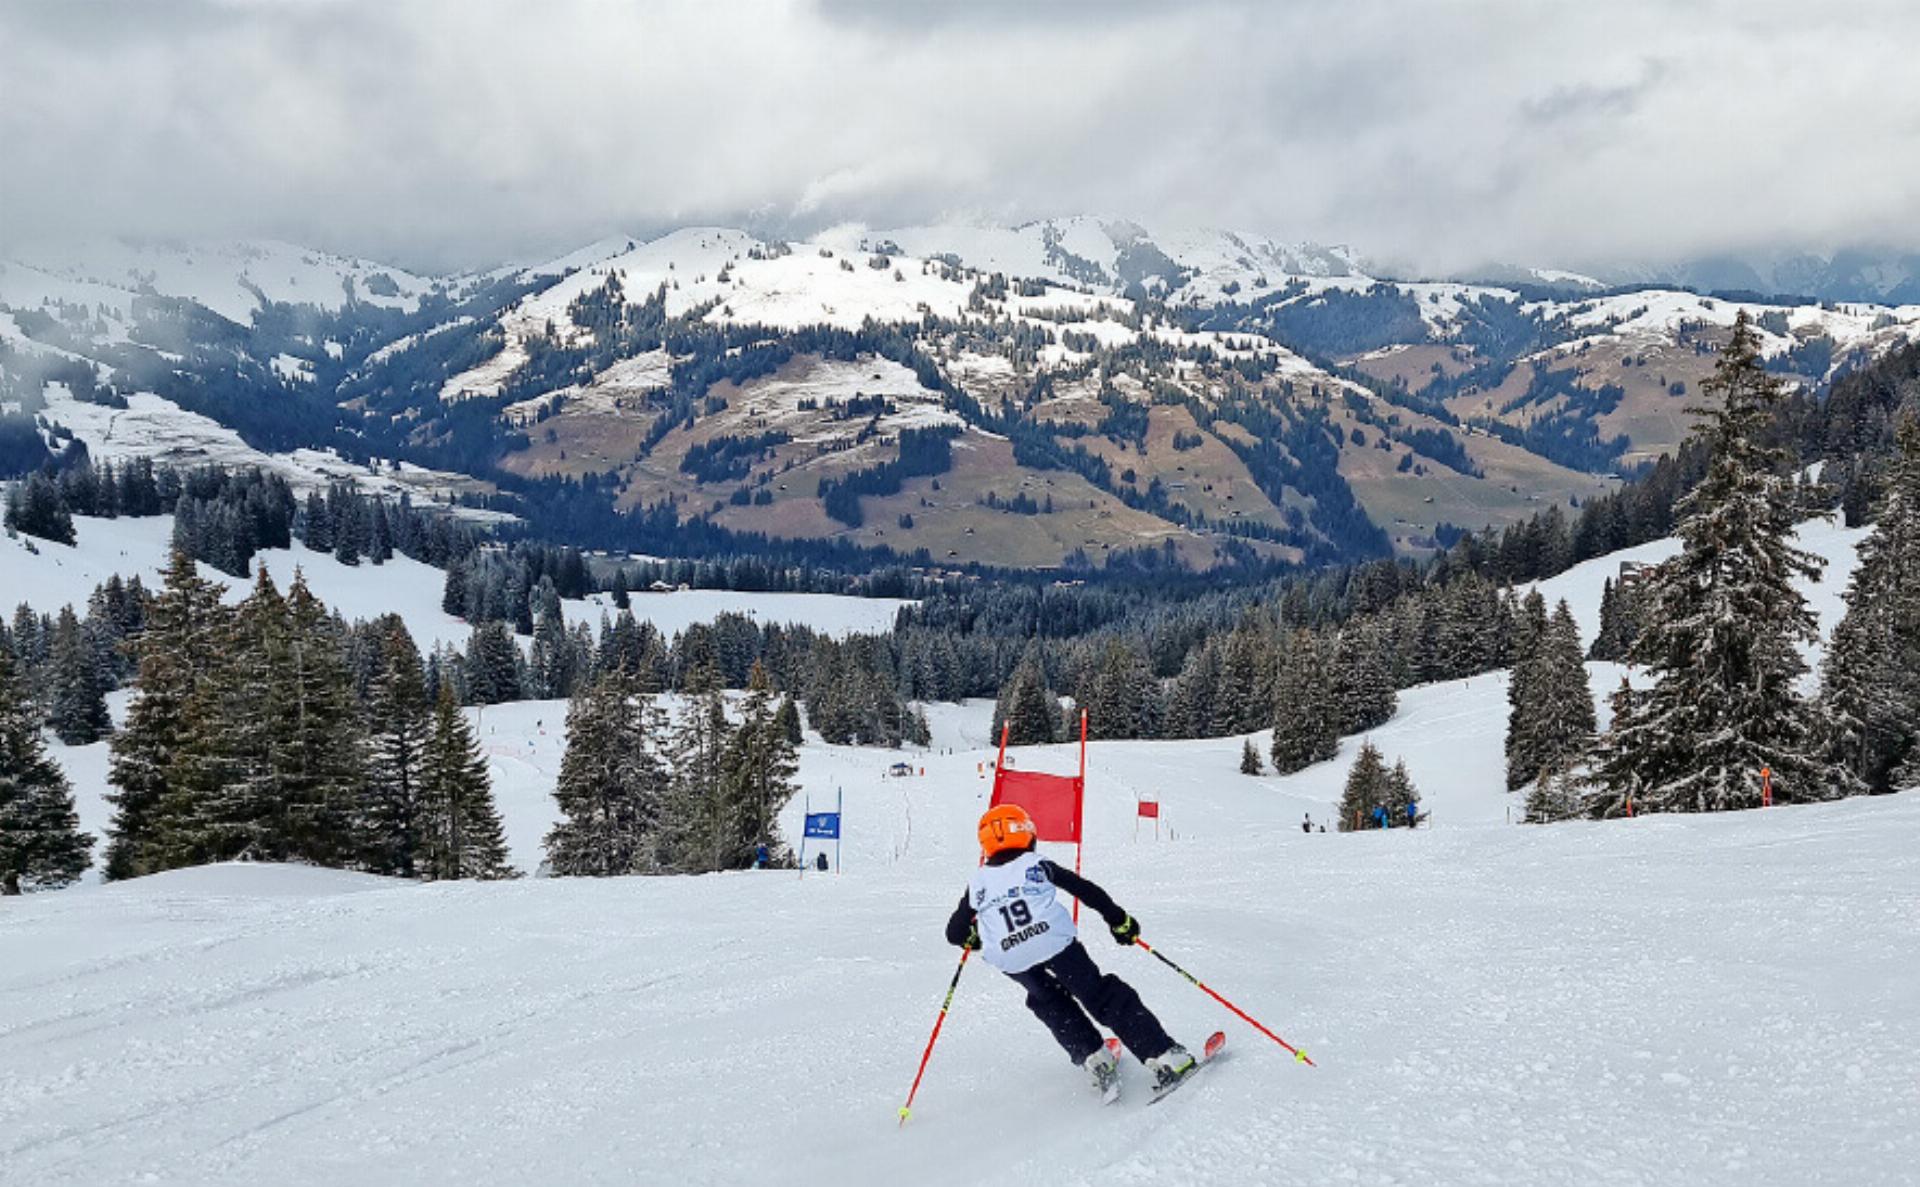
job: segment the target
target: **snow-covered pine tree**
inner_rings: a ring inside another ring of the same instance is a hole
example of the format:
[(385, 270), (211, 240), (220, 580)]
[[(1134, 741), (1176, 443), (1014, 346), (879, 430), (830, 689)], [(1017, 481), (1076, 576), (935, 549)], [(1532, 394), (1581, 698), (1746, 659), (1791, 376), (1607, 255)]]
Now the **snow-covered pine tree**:
[(1240, 773), (1255, 776), (1263, 775), (1265, 771), (1264, 765), (1258, 749), (1254, 744), (1253, 740), (1249, 737), (1243, 741), (1243, 745), (1239, 768)]
[(1132, 646), (1116, 638), (1108, 642), (1104, 650), (1087, 705), (1090, 737), (1107, 739), (1127, 739), (1153, 736), (1157, 727), (1153, 676), (1145, 660)]
[(754, 863), (757, 845), (766, 844), (778, 860), (784, 860), (785, 848), (778, 835), (776, 813), (796, 792), (797, 764), (793, 748), (778, 723), (772, 701), (771, 681), (763, 665), (756, 661), (750, 670), (740, 727), (733, 731), (725, 761), (725, 812), (731, 823), (728, 849), (717, 868), (748, 868)]
[(1267, 632), (1250, 610), (1228, 637), (1222, 656), (1217, 687), (1209, 690), (1213, 726), (1219, 735), (1252, 732), (1266, 725), (1276, 691), (1275, 664)]
[(1537, 776), (1527, 794), (1523, 820), (1528, 823), (1548, 823), (1575, 818), (1583, 812), (1583, 798), (1579, 782), (1571, 771), (1543, 768)]
[(235, 859), (276, 860), (282, 857), (271, 835), (285, 796), (272, 760), (282, 709), (278, 676), (289, 659), (285, 602), (262, 566), (252, 590), (229, 615), (216, 648), (218, 660), (184, 703), (182, 735), (168, 774), (168, 792), (156, 812), (154, 847), (162, 870)]
[(12, 652), (0, 646), (0, 895), (18, 895), (25, 889), (57, 888), (77, 880), (88, 866), (94, 837), (80, 831), (71, 789), (61, 768), (47, 755), (36, 715), (25, 695)]
[(1214, 736), (1212, 703), (1218, 692), (1219, 678), (1219, 663), (1217, 651), (1210, 637), (1189, 653), (1174, 683), (1163, 725), (1163, 737), (1188, 738)]
[(1536, 777), (1543, 767), (1562, 772), (1574, 767), (1592, 745), (1596, 722), (1581, 651), (1578, 628), (1564, 599), (1559, 603), (1551, 620), (1536, 614), (1543, 608), (1536, 593), (1527, 599), (1524, 625), (1516, 630), (1516, 660), (1509, 692), (1511, 704), (1506, 750), (1508, 791), (1517, 790), (1532, 781), (1525, 773), (1530, 767)]
[(1835, 630), (1823, 664), (1822, 705), (1825, 712), (1825, 747), (1830, 762), (1847, 770), (1871, 791), (1884, 792), (1903, 786), (1894, 776), (1916, 753), (1916, 732), (1920, 730), (1920, 420), (1910, 413), (1902, 417), (1895, 430), (1896, 451), (1883, 473), (1883, 490), (1872, 531), (1859, 545), (1859, 560), (1846, 593), (1847, 611)]
[(1398, 704), (1385, 635), (1376, 623), (1369, 621), (1342, 630), (1337, 640), (1332, 675), (1332, 700), (1336, 715), (1335, 728), (1340, 735), (1363, 732), (1384, 724), (1391, 719)]
[(503, 828), (491, 790), (487, 766), (473, 734), (449, 690), (443, 689), (435, 703), (423, 748), (420, 775), (421, 814), (417, 873), (423, 878), (440, 880), (513, 878), (519, 876), (509, 863)]
[(110, 684), (110, 676), (103, 668), (98, 650), (84, 632), (70, 605), (62, 608), (56, 621), (49, 655), (50, 685), (47, 726), (66, 745), (75, 746), (93, 743), (111, 732), (111, 722), (103, 696)]
[(658, 835), (667, 789), (667, 775), (648, 743), (652, 701), (634, 692), (631, 678), (614, 671), (579, 689), (569, 705), (567, 745), (553, 795), (561, 815), (544, 840), (550, 870), (556, 876), (605, 876), (656, 872), (661, 866)]
[[(420, 818), (426, 793), (424, 771), (433, 724), (426, 692), (424, 672), (417, 648), (401, 619), (392, 618), (376, 641), (376, 667), (368, 686), (366, 779), (357, 819), (362, 860), (369, 871), (411, 878), (419, 872), (416, 861), (422, 842)], [(443, 686), (442, 692), (450, 696), (452, 690)]]
[(1587, 658), (1598, 661), (1623, 662), (1627, 659), (1633, 642), (1639, 635), (1643, 619), (1642, 606), (1643, 600), (1635, 584), (1624, 582), (1617, 584), (1609, 577), (1603, 585), (1598, 632)]
[(103, 873), (109, 879), (134, 877), (163, 868), (153, 847), (157, 809), (170, 792), (170, 773), (187, 728), (185, 706), (222, 654), (219, 644), (229, 612), (220, 603), (223, 587), (199, 577), (194, 560), (184, 552), (174, 551), (161, 588), (149, 607), (145, 632), (138, 644), (138, 668), (125, 725), (110, 742), (109, 782), (117, 789), (106, 796), (114, 806)]
[(1350, 769), (1339, 808), (1338, 831), (1349, 831), (1374, 827), (1370, 816), (1376, 806), (1387, 806), (1393, 790), (1392, 777), (1379, 750), (1370, 739), (1364, 742)]
[(1596, 713), (1583, 659), (1579, 628), (1565, 599), (1558, 602), (1537, 656), (1539, 703), (1532, 717), (1533, 736), (1543, 763), (1559, 770), (1569, 770), (1590, 749), (1596, 729)]
[(721, 692), (716, 688), (692, 700), (684, 707), (672, 738), (672, 775), (661, 834), (668, 869), (689, 874), (731, 868), (727, 863), (736, 830), (726, 762), (733, 731), (727, 719)]
[(791, 695), (783, 696), (775, 717), (775, 721), (783, 736), (791, 746), (797, 747), (803, 743), (803, 727), (798, 704)]
[(470, 636), (466, 653), (465, 672), (469, 697), (472, 703), (482, 705), (502, 703), (521, 699), (524, 662), (511, 631), (503, 621), (490, 620), (475, 627)]
[(557, 699), (570, 697), (580, 666), (563, 615), (560, 598), (550, 578), (542, 577), (532, 593), (535, 621), (528, 670), (530, 690), (535, 699)]
[(1397, 759), (1388, 777), (1386, 806), (1396, 827), (1405, 822), (1408, 808), (1418, 802), (1419, 795), (1403, 759)]
[(1003, 724), (1008, 727), (1008, 746), (1047, 744), (1056, 741), (1059, 718), (1058, 700), (1047, 686), (1037, 645), (1030, 645), (1013, 675), (1003, 689), (993, 717), (992, 736), (997, 744)]
[(1509, 713), (1505, 744), (1507, 791), (1514, 791), (1524, 786), (1541, 768), (1540, 743), (1536, 736), (1535, 720), (1543, 694), (1540, 657), (1546, 641), (1549, 625), (1544, 598), (1537, 590), (1531, 590), (1520, 603), (1513, 630), (1512, 666), (1508, 688)]
[(312, 592), (297, 567), (285, 598), (288, 635), (287, 667), (277, 674), (278, 698), (287, 719), (273, 731), (275, 742), (273, 760), (283, 795), (276, 831), (279, 835), (278, 848), (289, 858), (333, 866), (347, 865), (355, 856), (353, 812), (365, 778), (364, 732), (344, 655), (344, 632), (340, 622)]
[(1805, 667), (1795, 644), (1818, 641), (1816, 618), (1792, 582), (1819, 575), (1821, 560), (1790, 543), (1799, 504), (1783, 451), (1766, 440), (1784, 391), (1762, 366), (1758, 338), (1742, 311), (1711, 378), (1703, 383), (1702, 438), (1711, 458), (1704, 478), (1675, 508), (1682, 553), (1652, 571), (1652, 612), (1632, 656), (1654, 679), (1651, 688), (1628, 699), (1627, 713), (1614, 722), (1607, 761), (1596, 765), (1609, 803), (1622, 803), (1630, 790), (1638, 811), (1708, 811), (1759, 806), (1761, 767), (1772, 767), (1776, 800), (1805, 801), (1831, 798), (1845, 787), (1831, 766), (1816, 756), (1816, 715), (1794, 688)]
[(1275, 774), (1286, 775), (1336, 756), (1339, 736), (1337, 717), (1332, 701), (1332, 684), (1323, 648), (1309, 631), (1296, 632), (1277, 678), (1271, 754)]

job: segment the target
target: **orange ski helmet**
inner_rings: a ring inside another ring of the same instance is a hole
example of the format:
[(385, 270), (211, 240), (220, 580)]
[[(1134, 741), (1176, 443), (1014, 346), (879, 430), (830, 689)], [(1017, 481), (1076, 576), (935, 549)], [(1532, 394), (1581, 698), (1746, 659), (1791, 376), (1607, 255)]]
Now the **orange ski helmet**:
[(979, 821), (978, 834), (984, 856), (989, 858), (1002, 851), (1031, 848), (1037, 839), (1034, 823), (1026, 810), (1015, 804), (1005, 803), (989, 808)]

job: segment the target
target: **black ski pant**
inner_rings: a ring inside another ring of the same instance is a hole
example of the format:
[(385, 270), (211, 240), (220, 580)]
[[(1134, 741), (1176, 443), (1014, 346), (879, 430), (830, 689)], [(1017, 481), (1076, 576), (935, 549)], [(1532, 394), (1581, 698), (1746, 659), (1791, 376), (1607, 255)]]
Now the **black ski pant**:
[(1026, 1005), (1043, 1022), (1077, 1065), (1103, 1046), (1103, 1039), (1087, 1014), (1114, 1033), (1130, 1053), (1143, 1060), (1163, 1055), (1174, 1044), (1156, 1017), (1147, 1009), (1134, 989), (1114, 974), (1102, 974), (1078, 940), (1055, 956), (1027, 970), (1007, 974), (1027, 991)]

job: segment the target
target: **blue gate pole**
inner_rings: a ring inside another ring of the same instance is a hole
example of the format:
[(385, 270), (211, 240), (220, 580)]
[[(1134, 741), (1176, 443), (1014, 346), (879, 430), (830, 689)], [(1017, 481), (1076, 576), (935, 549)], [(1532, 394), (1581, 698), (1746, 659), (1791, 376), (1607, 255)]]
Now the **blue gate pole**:
[(836, 842), (835, 869), (836, 875), (843, 872), (841, 861), (841, 844), (844, 832), (843, 789), (836, 787), (836, 825), (835, 838)]

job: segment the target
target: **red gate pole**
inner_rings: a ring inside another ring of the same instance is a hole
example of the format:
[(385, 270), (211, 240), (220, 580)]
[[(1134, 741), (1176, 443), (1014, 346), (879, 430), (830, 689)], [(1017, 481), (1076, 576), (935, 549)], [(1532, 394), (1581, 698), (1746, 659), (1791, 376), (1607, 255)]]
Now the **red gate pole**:
[[(1081, 873), (1084, 832), (1084, 803), (1086, 768), (1088, 717), (1086, 709), (1082, 708), (1080, 716), (1080, 766), (1078, 783), (1076, 788), (1075, 821), (1076, 852), (1075, 867), (1076, 877)], [(1078, 922), (1079, 901), (1076, 896), (1073, 903), (1072, 916), (1076, 929)]]

